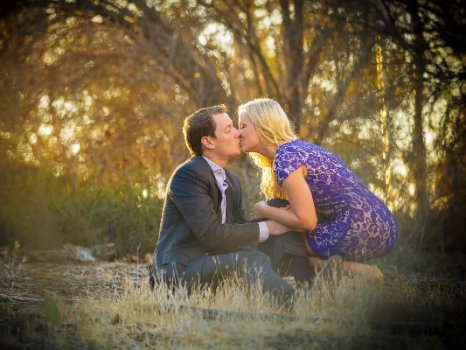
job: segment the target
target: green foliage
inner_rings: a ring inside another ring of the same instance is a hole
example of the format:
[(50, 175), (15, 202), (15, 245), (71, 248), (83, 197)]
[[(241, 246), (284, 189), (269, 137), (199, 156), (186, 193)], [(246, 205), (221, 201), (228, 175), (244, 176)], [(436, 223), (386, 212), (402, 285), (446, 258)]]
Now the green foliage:
[(161, 199), (154, 197), (143, 198), (139, 186), (132, 186), (126, 177), (111, 181), (99, 182), (98, 177), (90, 175), (88, 179), (79, 181), (73, 176), (54, 176), (51, 168), (43, 165), (39, 168), (8, 162), (1, 164), (0, 187), (0, 227), (4, 243), (12, 244), (16, 239), (27, 248), (39, 249), (56, 248), (65, 243), (89, 246), (106, 242), (115, 242), (120, 253), (133, 250), (139, 245), (143, 246), (145, 251), (151, 251), (155, 246), (162, 203)]
[(45, 297), (44, 304), (45, 317), (53, 326), (57, 326), (60, 324), (61, 320), (61, 316), (56, 302), (53, 298), (49, 297)]

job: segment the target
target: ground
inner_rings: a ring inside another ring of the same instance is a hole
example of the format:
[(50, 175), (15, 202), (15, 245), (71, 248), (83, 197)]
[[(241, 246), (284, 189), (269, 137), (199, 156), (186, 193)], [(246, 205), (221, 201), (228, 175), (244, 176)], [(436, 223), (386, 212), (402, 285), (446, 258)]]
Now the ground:
[[(171, 348), (237, 348), (246, 342), (247, 347), (282, 349), (311, 348), (331, 349), (368, 348), (392, 349), (401, 348), (445, 348), (458, 347), (466, 341), (464, 317), (466, 308), (466, 273), (461, 262), (462, 254), (449, 256), (443, 255), (433, 257), (428, 255), (404, 272), (402, 262), (382, 265), (385, 281), (383, 291), (370, 294), (377, 304), (382, 300), (387, 301), (383, 307), (371, 308), (368, 294), (355, 298), (354, 286), (331, 298), (352, 299), (348, 302), (334, 301), (337, 311), (321, 312), (325, 307), (317, 305), (300, 315), (299, 304), (297, 317), (283, 313), (272, 321), (240, 309), (238, 314), (207, 313), (201, 302), (193, 307), (203, 309), (192, 316), (196, 324), (192, 325), (182, 309), (154, 307), (150, 310), (138, 309), (144, 302), (144, 297), (135, 305), (121, 302), (126, 298), (137, 299), (140, 285), (146, 291), (147, 272), (145, 265), (124, 261), (87, 263), (79, 262), (57, 264), (41, 263), (22, 263), (10, 256), (1, 258), (0, 293), (0, 349), (59, 349), (63, 348), (82, 349), (115, 348), (115, 342), (121, 342), (120, 348), (155, 348), (161, 346)], [(143, 314), (156, 308), (160, 323), (145, 322)], [(195, 335), (190, 339), (190, 330), (199, 335), (201, 324), (210, 338), (209, 343)], [(255, 334), (248, 329), (241, 328), (241, 317), (246, 317), (257, 330)], [(117, 308), (109, 311), (109, 316), (103, 316), (108, 309), (99, 309), (100, 305), (109, 302)], [(132, 321), (122, 308), (135, 309), (136, 321)], [(366, 310), (359, 327), (355, 311), (362, 308)], [(162, 325), (167, 315), (171, 316), (174, 326)], [(105, 330), (97, 332), (96, 325), (105, 324)], [(126, 332), (125, 338), (118, 338), (119, 332)], [(108, 342), (101, 341), (102, 334), (109, 338)], [(228, 302), (219, 308), (228, 311)], [(231, 335), (232, 330), (245, 333)], [(137, 286), (131, 292), (127, 285)], [(338, 307), (342, 310), (343, 317), (339, 317)], [(319, 326), (309, 325), (315, 321)]]

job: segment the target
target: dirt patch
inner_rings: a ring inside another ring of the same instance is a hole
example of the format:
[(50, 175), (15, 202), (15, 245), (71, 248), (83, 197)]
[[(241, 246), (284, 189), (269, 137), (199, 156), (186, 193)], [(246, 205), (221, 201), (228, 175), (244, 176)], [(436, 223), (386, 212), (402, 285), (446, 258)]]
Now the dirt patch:
[[(213, 338), (208, 342), (195, 339), (190, 342), (187, 335), (177, 335), (175, 330), (170, 336), (166, 331), (157, 331), (158, 324), (144, 325), (142, 321), (122, 326), (119, 312), (114, 312), (103, 322), (115, 327), (115, 334), (124, 330), (133, 343), (126, 346), (149, 348), (159, 346), (194, 348), (210, 348), (214, 347), (233, 348), (244, 347), (244, 341), (247, 345), (278, 349), (290, 349), (316, 347), (325, 349), (370, 348), (448, 348), (458, 346), (466, 341), (464, 333), (464, 319), (466, 307), (466, 280), (461, 273), (444, 280), (441, 274), (433, 274), (428, 278), (422, 278), (414, 267), (409, 275), (397, 273), (396, 268), (385, 266), (384, 294), (378, 297), (379, 307), (367, 309), (364, 329), (356, 327), (356, 335), (340, 335), (335, 329), (344, 327), (348, 319), (336, 319), (333, 325), (320, 326), (317, 331), (309, 325), (317, 316), (310, 317), (305, 322), (302, 315), (295, 320), (300, 325), (293, 328), (289, 326), (290, 319), (285, 318), (270, 325), (276, 332), (258, 332), (257, 340), (249, 334), (242, 339), (241, 335), (229, 336), (226, 324), (234, 323), (233, 317), (215, 314), (204, 324)], [(64, 314), (56, 325), (47, 310), (43, 300), (47, 298), (57, 302), (60, 310), (82, 307), (82, 300), (93, 300), (97, 306), (101, 303), (113, 303), (127, 293), (128, 284), (135, 287), (132, 293), (138, 293), (138, 287), (147, 285), (147, 271), (145, 265), (120, 261), (107, 262), (55, 264), (43, 263), (18, 263), (10, 258), (3, 258), (0, 262), (0, 349), (7, 346), (11, 348), (90, 349), (104, 347), (89, 332), (83, 330), (82, 323)], [(172, 316), (181, 320), (186, 316), (178, 309)], [(92, 320), (92, 310), (85, 310), (91, 321), (98, 325), (100, 320)], [(158, 316), (172, 312), (168, 309), (158, 310)], [(196, 317), (201, 319), (205, 316), (200, 313)], [(179, 337), (186, 337), (186, 342), (181, 341)], [(379, 301), (388, 299), (386, 305)], [(354, 286), (345, 292), (347, 296)], [(356, 321), (351, 320), (353, 328)]]

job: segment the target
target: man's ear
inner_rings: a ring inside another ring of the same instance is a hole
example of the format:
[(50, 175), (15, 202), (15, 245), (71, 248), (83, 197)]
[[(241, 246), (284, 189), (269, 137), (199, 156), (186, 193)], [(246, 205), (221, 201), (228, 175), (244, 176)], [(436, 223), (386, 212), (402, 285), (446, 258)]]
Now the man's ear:
[(206, 149), (212, 149), (214, 148), (214, 144), (213, 143), (208, 136), (203, 136), (201, 139), (201, 143), (204, 147)]

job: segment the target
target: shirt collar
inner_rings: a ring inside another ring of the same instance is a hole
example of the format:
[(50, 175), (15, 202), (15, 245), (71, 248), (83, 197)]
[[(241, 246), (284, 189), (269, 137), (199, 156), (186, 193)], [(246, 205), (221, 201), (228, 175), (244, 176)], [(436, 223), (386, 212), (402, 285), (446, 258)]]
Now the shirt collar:
[(214, 172), (220, 171), (219, 170), (223, 171), (225, 170), (213, 162), (208, 158), (206, 156), (202, 155), (202, 156), (207, 162), (213, 171)]

